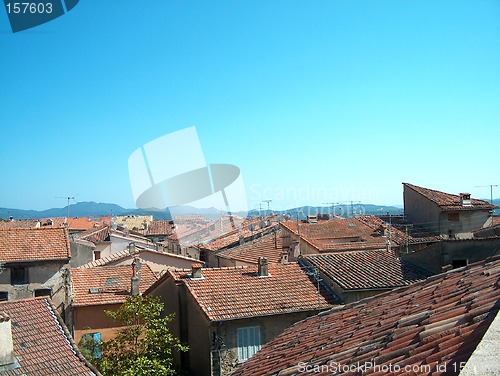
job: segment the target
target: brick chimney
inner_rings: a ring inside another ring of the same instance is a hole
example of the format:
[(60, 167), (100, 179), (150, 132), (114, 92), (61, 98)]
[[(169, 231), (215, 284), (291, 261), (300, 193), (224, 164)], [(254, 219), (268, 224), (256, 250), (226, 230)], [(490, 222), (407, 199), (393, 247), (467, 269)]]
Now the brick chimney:
[(268, 267), (268, 262), (266, 257), (259, 257), (258, 262), (258, 276), (262, 277), (266, 277), (269, 276)]
[(192, 271), (191, 278), (195, 279), (196, 278), (203, 278), (202, 271), (202, 264), (198, 263), (194, 263), (190, 266), (192, 267)]
[(13, 343), (10, 317), (4, 312), (0, 312), (0, 370), (9, 370), (15, 368), (15, 361), (13, 347)]

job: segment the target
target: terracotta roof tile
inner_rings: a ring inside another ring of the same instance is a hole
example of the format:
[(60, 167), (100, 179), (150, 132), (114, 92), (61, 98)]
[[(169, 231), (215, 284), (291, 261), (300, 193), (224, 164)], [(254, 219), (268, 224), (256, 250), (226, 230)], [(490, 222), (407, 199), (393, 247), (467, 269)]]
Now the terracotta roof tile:
[(87, 230), (74, 234), (75, 238), (89, 241), (94, 243), (94, 244), (106, 241), (109, 241), (110, 233), (110, 225), (105, 225), (100, 227)]
[(475, 210), (479, 209), (484, 210), (490, 210), (495, 207), (486, 201), (477, 199), (471, 199), (471, 206), (462, 206), (461, 201), (460, 195), (446, 193), (439, 191), (421, 187), (407, 183), (403, 183), (404, 186), (409, 188), (420, 194), (430, 200), (434, 202), (444, 210)]
[(238, 245), (240, 238), (248, 239), (257, 237), (261, 234), (276, 230), (279, 224), (271, 222), (272, 217), (263, 219), (257, 218), (251, 218), (243, 221), (239, 226), (240, 227), (228, 231), (223, 235), (218, 237), (214, 236), (214, 240), (208, 243), (203, 245), (203, 248), (210, 250), (219, 250), (237, 245)]
[(294, 221), (281, 222), (281, 225), (287, 230), (295, 234), (298, 233), (297, 228), (299, 228), (301, 239), (321, 251), (339, 251), (369, 249), (378, 249), (385, 248), (389, 230), (390, 232), (392, 245), (399, 245), (404, 243), (408, 238), (410, 243), (415, 241), (412, 237), (407, 237), (405, 233), (393, 227), (389, 226), (380, 218), (373, 216), (361, 216), (354, 218), (344, 218), (332, 220), (320, 221), (317, 223), (298, 223)]
[(323, 309), (330, 307), (335, 302), (333, 297), (317, 293), (317, 289), (308, 275), (307, 276), (297, 263), (283, 265), (279, 264), (269, 265), (269, 277), (258, 277), (256, 267), (234, 267), (202, 269), (203, 279), (190, 279), (190, 272), (184, 271), (169, 271), (170, 276), (185, 284), (188, 290), (211, 321), (221, 321), (248, 317), (290, 313), (299, 311)]
[(256, 264), (259, 257), (266, 257), (269, 263), (279, 263), (283, 252), (282, 243), (282, 237), (280, 231), (277, 231), (247, 242), (241, 245), (237, 246), (221, 251), (216, 254), (217, 257), (249, 263)]
[(95, 374), (83, 359), (69, 333), (51, 305), (45, 298), (36, 298), (14, 301), (0, 302), (0, 312), (6, 312), (10, 318), (14, 349), (14, 356), (18, 359), (20, 367), (13, 370), (0, 372), (0, 374), (9, 376), (20, 375), (59, 375), (63, 376), (78, 375), (91, 375)]
[(371, 250), (366, 251), (339, 252), (327, 254), (305, 256), (304, 260), (308, 263), (318, 268), (345, 290), (374, 289), (392, 288), (409, 285), (428, 277), (432, 274), (399, 258), (395, 257), (391, 251), (383, 250)]
[(153, 236), (156, 235), (167, 235), (172, 233), (172, 225), (169, 220), (155, 220), (151, 222), (150, 222), (146, 231), (145, 230), (145, 235)]
[[(131, 266), (113, 266), (109, 267), (105, 266), (96, 268), (83, 268), (71, 269), (73, 293), (74, 298), (73, 303), (74, 306), (83, 306), (122, 303), (123, 303), (129, 294), (130, 296), (132, 271)], [(143, 264), (140, 270), (140, 292), (142, 293), (158, 279), (147, 264)]]
[(69, 218), (68, 220), (70, 230), (91, 230), (96, 228), (100, 228), (107, 225), (111, 225), (111, 216), (105, 217), (89, 217)]
[[(304, 371), (301, 375), (322, 374), (313, 372), (314, 365), (334, 365), (353, 368), (353, 374), (362, 372), (353, 360), (362, 364), (366, 362), (376, 363), (378, 368), (373, 367), (366, 370), (366, 374), (412, 374), (411, 367), (420, 365), (414, 374), (457, 374), (461, 362), (468, 359), (498, 312), (500, 295), (499, 276), (500, 256), (467, 267), (430, 277), (426, 280), (366, 299), (337, 308), (297, 323), (267, 344), (253, 357), (238, 366), (233, 375), (260, 375), (297, 370), (300, 361)], [(335, 373), (329, 368), (324, 368), (324, 374)], [(388, 368), (383, 373), (381, 367), (393, 367), (392, 371)], [(399, 367), (400, 372), (394, 371), (395, 367)], [(310, 366), (309, 371), (305, 370), (305, 366)], [(410, 365), (410, 369), (405, 369), (405, 365)], [(474, 305), (482, 310), (475, 310)]]
[(62, 227), (41, 227), (43, 228), (27, 229), (20, 228), (16, 229), (0, 230), (0, 261), (4, 262), (21, 261), (52, 260), (55, 259), (70, 259), (70, 250), (68, 230)]

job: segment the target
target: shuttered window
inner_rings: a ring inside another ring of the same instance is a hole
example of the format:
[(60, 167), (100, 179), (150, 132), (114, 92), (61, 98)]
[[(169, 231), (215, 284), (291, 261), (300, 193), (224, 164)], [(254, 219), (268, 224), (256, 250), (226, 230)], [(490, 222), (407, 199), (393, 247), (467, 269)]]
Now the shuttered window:
[(259, 350), (261, 346), (260, 335), (260, 326), (254, 326), (250, 327), (237, 328), (238, 362), (243, 362), (255, 354)]

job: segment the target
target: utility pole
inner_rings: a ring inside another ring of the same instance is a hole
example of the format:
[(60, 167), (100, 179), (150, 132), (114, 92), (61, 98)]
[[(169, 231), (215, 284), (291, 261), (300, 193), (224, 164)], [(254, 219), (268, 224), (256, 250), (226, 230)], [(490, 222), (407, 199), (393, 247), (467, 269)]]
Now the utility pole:
[[(71, 196), (63, 197), (61, 197), (58, 196), (54, 198), (63, 199), (67, 199), (67, 222), (68, 220), (69, 222), (70, 215), (70, 200), (75, 200), (75, 197)], [(69, 225), (69, 223), (68, 221), (68, 225)]]
[(477, 187), (490, 187), (490, 204), (493, 205), (493, 187), (499, 187), (500, 185), (496, 184), (492, 184), (488, 185), (476, 186)]

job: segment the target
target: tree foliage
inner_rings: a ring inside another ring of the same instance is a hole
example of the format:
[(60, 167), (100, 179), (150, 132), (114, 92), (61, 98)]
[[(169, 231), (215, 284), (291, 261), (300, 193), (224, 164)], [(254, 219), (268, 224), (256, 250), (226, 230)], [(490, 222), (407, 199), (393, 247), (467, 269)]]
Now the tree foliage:
[(100, 344), (100, 359), (93, 358), (93, 362), (103, 375), (126, 375), (135, 376), (172, 375), (176, 374), (172, 358), (173, 351), (187, 351), (187, 347), (181, 344), (170, 332), (167, 325), (173, 320), (173, 314), (162, 318), (161, 313), (164, 307), (159, 298), (148, 296), (129, 296), (124, 304), (116, 311), (106, 311), (107, 315), (124, 324), (124, 328), (119, 331), (115, 338)]

